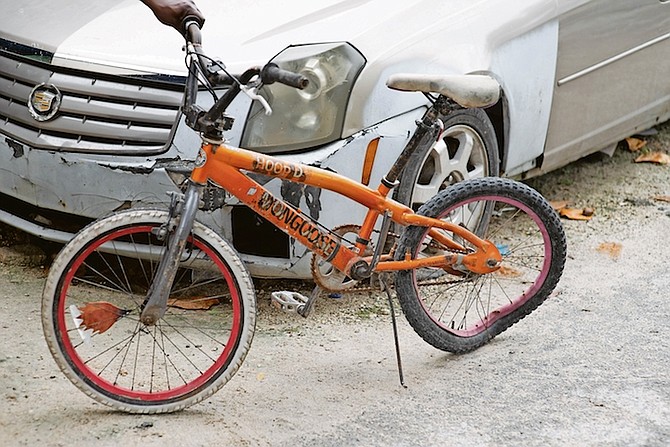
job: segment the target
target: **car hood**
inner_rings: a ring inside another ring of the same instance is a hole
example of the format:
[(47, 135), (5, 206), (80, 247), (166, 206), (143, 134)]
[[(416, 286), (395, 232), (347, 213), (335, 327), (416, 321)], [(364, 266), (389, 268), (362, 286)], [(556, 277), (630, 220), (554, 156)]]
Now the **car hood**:
[[(455, 73), (490, 72), (493, 55), (509, 41), (556, 18), (559, 8), (586, 0), (399, 0), (293, 0), (286, 2), (271, 0), (195, 0), (207, 19), (203, 31), (203, 45), (206, 53), (224, 62), (232, 73), (239, 73), (251, 66), (262, 65), (289, 45), (348, 41), (366, 58), (366, 64), (353, 86), (345, 115), (342, 137), (349, 136), (369, 126), (423, 105), (426, 99), (421, 95), (399, 94), (386, 88), (385, 81), (391, 73), (406, 72), (450, 74)], [(183, 39), (176, 31), (159, 23), (150, 10), (138, 0), (27, 0), (21, 3), (10, 0), (0, 0), (4, 15), (0, 20), (0, 36), (52, 54), (51, 63), (55, 65), (119, 75), (185, 74)]]
[[(436, 31), (445, 29), (445, 22), (452, 22), (454, 44), (459, 45), (459, 31), (467, 31), (465, 35), (471, 48), (483, 39), (506, 39), (505, 33), (517, 33), (546, 19), (553, 9), (554, 0), (522, 0), (512, 3), (502, 0), (444, 0), (440, 2), (424, 0), (294, 0), (290, 2), (271, 0), (197, 0), (198, 5), (207, 19), (203, 32), (203, 41), (206, 52), (221, 59), (234, 70), (265, 62), (290, 44), (342, 41), (348, 41), (358, 48), (371, 63), (380, 56), (385, 59), (412, 49), (414, 58), (435, 59), (446, 36), (442, 36), (431, 45), (419, 45), (423, 41), (429, 41)], [(184, 73), (182, 46), (184, 41), (177, 32), (159, 23), (148, 8), (137, 0), (70, 0), (66, 1), (36, 0), (25, 2), (0, 0), (4, 18), (0, 20), (3, 38), (53, 53), (52, 64), (115, 74)]]

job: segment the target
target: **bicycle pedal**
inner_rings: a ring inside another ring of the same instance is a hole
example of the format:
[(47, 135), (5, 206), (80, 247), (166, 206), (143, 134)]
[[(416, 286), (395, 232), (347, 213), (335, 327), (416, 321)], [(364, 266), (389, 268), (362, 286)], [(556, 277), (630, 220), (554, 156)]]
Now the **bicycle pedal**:
[(308, 298), (298, 292), (284, 291), (271, 292), (271, 301), (274, 306), (287, 313), (299, 313), (299, 309), (308, 302)]

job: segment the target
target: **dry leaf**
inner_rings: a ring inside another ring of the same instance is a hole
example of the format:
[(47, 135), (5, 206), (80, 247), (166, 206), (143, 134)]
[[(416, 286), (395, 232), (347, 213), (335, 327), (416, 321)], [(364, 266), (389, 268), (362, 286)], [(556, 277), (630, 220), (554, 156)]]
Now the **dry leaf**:
[(107, 331), (116, 321), (127, 313), (127, 312), (108, 302), (90, 302), (78, 308), (80, 314), (79, 318), (82, 320), (81, 325), (84, 329), (90, 329), (95, 333), (101, 334)]
[(214, 306), (219, 303), (219, 299), (215, 298), (199, 297), (193, 297), (189, 298), (186, 298), (170, 300), (168, 303), (168, 306), (186, 310), (208, 310)]
[(560, 200), (562, 201), (551, 201), (549, 202), (553, 209), (558, 212), (559, 211), (564, 208), (566, 208), (569, 204), (569, 202), (564, 200)]
[(660, 152), (652, 152), (642, 155), (635, 159), (635, 163), (646, 162), (661, 164), (665, 165), (670, 163), (670, 155)]
[(670, 202), (670, 196), (664, 195), (660, 195), (658, 196), (654, 196), (653, 199), (657, 201), (668, 202)]
[(613, 259), (618, 259), (620, 256), (622, 248), (622, 244), (611, 242), (601, 243), (597, 248), (597, 251), (609, 255)]
[(521, 272), (510, 267), (504, 266), (503, 264), (497, 271), (496, 269), (496, 273), (502, 276), (509, 278), (516, 278), (522, 276)]
[(628, 146), (629, 151), (632, 152), (636, 152), (643, 148), (646, 144), (647, 142), (644, 140), (639, 139), (631, 137), (625, 139), (626, 142)]
[(593, 217), (594, 211), (590, 208), (579, 209), (571, 208), (564, 208), (559, 211), (559, 215), (568, 219), (573, 220), (589, 220)]

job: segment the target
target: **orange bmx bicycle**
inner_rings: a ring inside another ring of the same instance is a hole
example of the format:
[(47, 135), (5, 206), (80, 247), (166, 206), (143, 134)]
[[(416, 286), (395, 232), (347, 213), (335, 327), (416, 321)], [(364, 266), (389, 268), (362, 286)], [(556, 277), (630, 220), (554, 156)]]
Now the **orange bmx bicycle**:
[[(196, 219), (203, 188), (217, 186), (313, 251), (312, 269), (317, 286), (309, 298), (293, 292), (275, 292), (272, 297), (279, 307), (307, 316), (321, 290), (355, 290), (358, 284), (377, 286), (389, 294), (394, 291), (409, 323), (425, 341), (442, 350), (463, 354), (484, 344), (538, 307), (553, 291), (562, 273), (566, 255), (566, 239), (558, 216), (540, 194), (519, 182), (500, 178), (484, 178), (460, 182), (444, 190), (415, 211), (388, 197), (413, 152), (433, 145), (440, 136), (443, 120), (458, 107), (487, 107), (499, 99), (499, 85), (486, 76), (445, 76), (395, 75), (387, 83), (393, 89), (424, 92), (432, 101), (414, 134), (376, 190), (336, 173), (225, 145), (222, 134), (232, 123), (224, 110), (241, 91), (263, 102), (255, 92), (264, 84), (279, 82), (295, 88), (305, 88), (308, 79), (270, 64), (233, 77), (201, 51), (199, 28), (193, 24), (188, 26), (187, 48), (189, 67), (183, 110), (188, 125), (203, 136), (201, 150), (183, 193), (175, 196), (168, 210), (138, 209), (114, 213), (85, 227), (61, 251), (50, 270), (43, 294), (42, 319), (46, 341), (59, 367), (74, 384), (97, 401), (127, 412), (150, 413), (177, 411), (209, 397), (231, 379), (249, 351), (255, 328), (256, 308), (254, 287), (247, 270), (230, 243)], [(365, 206), (368, 210), (363, 222), (329, 229), (268, 191), (248, 174), (275, 177), (333, 191)], [(208, 111), (194, 104), (200, 80), (230, 86)]]

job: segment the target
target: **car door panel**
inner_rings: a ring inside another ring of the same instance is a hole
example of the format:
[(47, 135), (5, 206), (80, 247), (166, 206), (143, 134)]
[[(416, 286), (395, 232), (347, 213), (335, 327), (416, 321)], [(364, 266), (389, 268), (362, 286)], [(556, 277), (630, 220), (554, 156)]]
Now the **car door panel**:
[(670, 67), (670, 4), (656, 0), (594, 0), (561, 16), (559, 26), (559, 42), (556, 83), (542, 171), (548, 171), (609, 145), (635, 132), (651, 126), (659, 120), (667, 119), (670, 112), (670, 82), (666, 82)]

